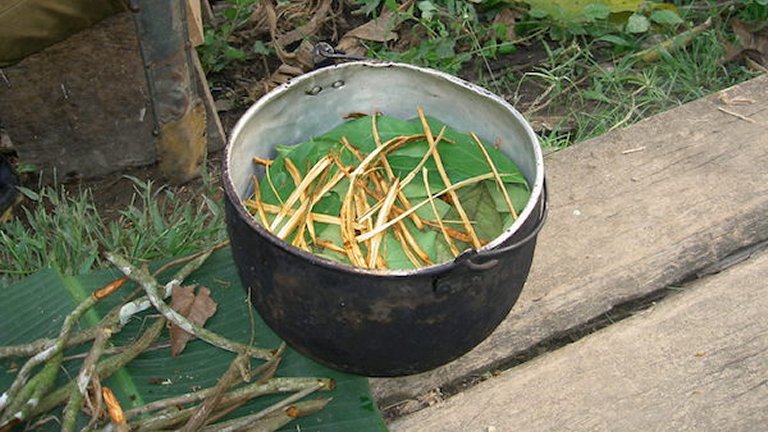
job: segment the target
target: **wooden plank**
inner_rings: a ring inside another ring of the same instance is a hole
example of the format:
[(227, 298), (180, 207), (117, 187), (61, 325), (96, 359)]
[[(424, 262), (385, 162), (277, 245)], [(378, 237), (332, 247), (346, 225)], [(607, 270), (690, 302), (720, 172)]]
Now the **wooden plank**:
[(539, 343), (604, 314), (615, 305), (659, 290), (747, 245), (768, 238), (768, 131), (768, 76), (762, 76), (728, 90), (728, 96), (754, 99), (754, 105), (724, 107), (753, 119), (752, 123), (717, 110), (723, 105), (716, 95), (690, 103), (628, 127), (577, 145), (548, 157), (545, 162), (550, 192), (550, 218), (540, 236), (530, 278), (511, 314), (485, 342), (463, 357), (434, 371), (405, 378), (371, 380), (380, 407), (424, 395), (430, 390), (500, 366)]
[(508, 371), (442, 403), (399, 420), (389, 427), (394, 431), (483, 431), (650, 430), (751, 431), (764, 430), (768, 422), (768, 378), (765, 373), (768, 358), (768, 252), (721, 273), (693, 283), (681, 293), (640, 314), (591, 335), (577, 342)]
[(204, 43), (204, 31), (201, 4), (201, 0), (187, 0), (186, 12), (188, 35), (192, 47), (196, 47)]
[(152, 164), (157, 158), (153, 134), (154, 125), (144, 69), (139, 51), (132, 14), (126, 12), (113, 16), (3, 70), (10, 84), (0, 83), (0, 113), (3, 123), (23, 162), (37, 165), (49, 175), (56, 170), (59, 180), (69, 177), (95, 177), (128, 167)]

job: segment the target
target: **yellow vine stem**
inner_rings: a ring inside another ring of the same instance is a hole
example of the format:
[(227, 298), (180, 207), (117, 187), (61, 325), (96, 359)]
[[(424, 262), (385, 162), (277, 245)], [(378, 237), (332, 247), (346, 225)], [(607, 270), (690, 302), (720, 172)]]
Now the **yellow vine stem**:
[(315, 245), (332, 251), (346, 255), (346, 250), (330, 241), (328, 241), (320, 239), (316, 239), (314, 242)]
[(356, 221), (354, 205), (354, 188), (357, 181), (357, 176), (352, 173), (349, 178), (350, 183), (347, 193), (343, 199), (340, 213), (341, 225), (341, 233), (344, 248), (351, 263), (356, 266), (361, 267), (365, 266), (366, 262), (359, 245), (355, 238), (355, 232), (353, 226)]
[(282, 206), (283, 202), (282, 198), (278, 192), (271, 178), (270, 171), (271, 166), (267, 166), (265, 170), (265, 177), (267, 180), (269, 186), (272, 191)]
[(274, 232), (288, 213), (288, 212), (299, 199), (301, 195), (312, 182), (333, 162), (330, 156), (324, 156), (309, 170), (299, 186), (298, 185), (282, 205), (281, 211), (277, 214), (270, 227), (270, 230)]
[(504, 183), (501, 178), (496, 167), (487, 151), (482, 143), (474, 132), (470, 132), (470, 134), (479, 148), (483, 154), (487, 162), (493, 173), (498, 186), (502, 193), (506, 203), (514, 220), (518, 219), (518, 215), (512, 203), (509, 195)]
[[(401, 244), (404, 252), (416, 267), (420, 267), (421, 263), (412, 260), (416, 256), (426, 265), (432, 264), (429, 256), (416, 241), (403, 221), (394, 226), (396, 237)], [(381, 206), (389, 190), (385, 183), (377, 173), (374, 166), (367, 172), (376, 188), (378, 193), (374, 193), (366, 187), (365, 192), (377, 201), (374, 207), (369, 207), (367, 211), (358, 215), (358, 221), (363, 222), (370, 222), (372, 216)], [(372, 134), (377, 147), (382, 146), (376, 121), (376, 113), (372, 117)], [(380, 160), (391, 182), (396, 179), (385, 156), (381, 156)], [(342, 137), (343, 145), (349, 149), (361, 162), (363, 158), (356, 148), (349, 143), (346, 137)], [(411, 204), (403, 192), (400, 186), (396, 196), (405, 208), (410, 208)], [(426, 222), (414, 212), (411, 216), (417, 229), (423, 229)], [(399, 214), (402, 210), (393, 204), (392, 210)], [(411, 140), (416, 138), (412, 136), (405, 139)]]
[(369, 165), (379, 156), (395, 149), (407, 142), (415, 139), (414, 136), (400, 136), (390, 140), (375, 149), (365, 157), (353, 171), (349, 175), (349, 187), (341, 206), (341, 232), (344, 245), (348, 250), (348, 255), (352, 264), (362, 267), (367, 264), (359, 245), (352, 227), (354, 223), (358, 221), (356, 213), (357, 208), (355, 204), (358, 195), (355, 192), (355, 187), (360, 177), (365, 174)]
[(323, 189), (320, 185), (324, 185), (328, 178), (330, 171), (325, 169), (314, 186), (306, 199), (307, 203), (303, 212), (302, 212), (297, 224), (297, 232), (293, 241), (293, 245), (298, 247), (306, 251), (309, 251), (309, 247), (304, 236), (304, 232), (311, 230), (310, 236), (314, 239), (314, 228), (311, 224), (312, 207), (320, 198), (317, 194), (319, 190)]
[[(340, 225), (340, 217), (321, 213), (312, 212), (312, 216), (314, 221), (318, 223), (322, 223), (334, 225)], [(266, 214), (276, 214), (280, 211), (281, 207), (276, 205), (261, 202), (260, 204)], [(257, 204), (254, 198), (244, 201), (246, 208), (255, 210)], [(364, 225), (358, 224), (354, 226), (357, 229), (362, 229)], [(288, 215), (293, 215), (296, 210), (291, 210)], [(431, 221), (427, 222), (431, 224)]]
[[(384, 194), (365, 188), (366, 193), (375, 200), (377, 200), (377, 204), (371, 207), (362, 217), (358, 217), (358, 222), (365, 221), (371, 218), (373, 214), (380, 209), (384, 199)], [(410, 233), (410, 231), (406, 232), (408, 243), (420, 257), (424, 257), (425, 264), (431, 265), (431, 261), (427, 262), (430, 258), (417, 243)], [(458, 230), (445, 226), (445, 231), (452, 237), (457, 240), (467, 243), (471, 243), (470, 236)], [(434, 220), (421, 218), (425, 225), (434, 228), (440, 229), (440, 225)], [(392, 208), (392, 212), (398, 216), (407, 210), (405, 210), (395, 205)], [(450, 221), (442, 220), (443, 224), (449, 223), (462, 224), (462, 221)], [(402, 182), (399, 187), (402, 191)], [(359, 228), (364, 226), (358, 223)], [(269, 206), (266, 211), (270, 211)], [(398, 226), (403, 222), (401, 221)]]
[(454, 257), (458, 256), (460, 252), (454, 243), (452, 239), (446, 230), (436, 206), (430, 190), (428, 178), (428, 171), (426, 167), (422, 168), (423, 180), (427, 193), (428, 200), (431, 206), (437, 223), (438, 223), (440, 230), (450, 249)]
[[(413, 170), (401, 180), (399, 187), (401, 191), (414, 179), (431, 155), (431, 151), (428, 151)], [(360, 217), (361, 222), (369, 218), (380, 208), (383, 198), (377, 198), (380, 202), (372, 207), (372, 211)], [(437, 138), (434, 139), (435, 146), (442, 140), (446, 127), (444, 126)], [(428, 224), (426, 220), (420, 219), (426, 224)], [(395, 211), (399, 208), (395, 207)]]
[[(453, 238), (460, 241), (467, 243), (471, 243), (471, 237), (465, 233), (445, 225), (452, 222), (448, 220), (442, 220), (443, 227), (448, 234)], [(427, 219), (424, 219), (425, 224), (430, 227), (434, 228), (441, 229), (439, 224), (435, 221)], [(462, 221), (456, 221), (457, 224), (462, 224)]]
[[(421, 201), (383, 225), (378, 227), (372, 231), (366, 232), (356, 236), (356, 240), (359, 242), (367, 241), (368, 240), (382, 231), (387, 229), (405, 218), (425, 205), (429, 204), (429, 199)], [(488, 173), (466, 179), (459, 182), (455, 183), (430, 197), (433, 199), (455, 191), (463, 187), (478, 183), (485, 180), (491, 179), (494, 177), (493, 173)]]
[[(432, 262), (429, 256), (417, 242), (405, 224), (401, 220), (395, 227), (395, 232), (396, 234), (400, 233), (405, 241), (400, 241), (403, 245), (403, 250), (407, 255), (410, 253), (409, 248), (413, 250), (417, 257), (426, 265), (432, 265)], [(397, 214), (399, 214), (404, 211), (393, 206), (392, 211)], [(423, 220), (426, 224), (427, 220)]]
[[(375, 227), (382, 225), (387, 222), (392, 207), (397, 197), (399, 179), (395, 178), (394, 182), (390, 187), (383, 204), (378, 214)], [(382, 232), (372, 238), (371, 237), (369, 248), (369, 266), (374, 267), (378, 260), (380, 247), (386, 233)]]
[[(355, 207), (355, 220), (357, 219), (357, 215), (361, 214), (367, 211), (370, 206), (366, 194), (364, 187), (358, 187), (355, 191), (355, 195), (353, 200)], [(368, 221), (362, 225), (364, 225), (363, 230), (368, 231), (373, 229), (373, 225), (372, 221)], [(368, 253), (368, 257), (365, 262), (370, 262), (370, 256), (371, 250), (370, 245), (365, 245), (367, 249)], [(361, 183), (365, 182), (367, 178), (363, 177), (359, 179)], [(375, 268), (375, 266), (371, 264), (371, 268)]]
[(253, 162), (258, 165), (262, 165), (263, 166), (268, 167), (272, 165), (274, 161), (270, 159), (266, 159), (258, 157), (253, 157)]
[[(296, 188), (298, 188), (302, 181), (302, 177), (300, 172), (290, 158), (286, 157), (284, 160), (284, 165), (292, 179)], [(306, 221), (306, 229), (310, 234), (311, 238), (314, 240), (315, 236), (314, 223), (309, 212)], [(305, 189), (300, 197), (300, 203), (302, 203), (308, 199), (308, 195)], [(303, 240), (303, 234), (301, 237), (297, 236), (294, 240), (294, 245), (298, 247), (302, 247), (295, 241), (302, 242)], [(303, 233), (304, 229), (303, 227), (299, 229)], [(304, 248), (306, 249), (306, 244), (304, 244)]]
[[(377, 113), (375, 112), (371, 115), (372, 125), (372, 134), (376, 147), (379, 147), (383, 145), (379, 134), (377, 123)], [(395, 176), (385, 154), (381, 158), (381, 162), (387, 175), (389, 181), (392, 182), (395, 180)], [(409, 201), (405, 194), (400, 189), (397, 192), (397, 198), (406, 210), (411, 206)], [(410, 216), (417, 229), (422, 230), (424, 225), (419, 216), (415, 212)]]
[(473, 246), (477, 249), (483, 247), (477, 236), (455, 191), (451, 189), (451, 182), (444, 168), (440, 155), (435, 146), (431, 130), (421, 107), (417, 107), (417, 111), (420, 119), (428, 142), (431, 150), (432, 156), (436, 164), (437, 169), (445, 185), (452, 202), (460, 216), (466, 231), (471, 237)]
[[(311, 212), (311, 209), (317, 201), (338, 183), (345, 175), (343, 172), (338, 172), (333, 176), (331, 180), (323, 185), (317, 193), (313, 195), (312, 199), (306, 201), (302, 204), (292, 214), (289, 219), (279, 231), (275, 235), (284, 240), (291, 233), (293, 229), (297, 227), (302, 218), (307, 212)], [(278, 215), (285, 210), (285, 205), (280, 208)], [(310, 174), (309, 173), (302, 183), (307, 180)], [(324, 175), (327, 175), (328, 171), (325, 171)]]
[(250, 200), (246, 201), (246, 204), (251, 201), (253, 202), (253, 206), (255, 209), (263, 226), (268, 228), (269, 224), (262, 201), (259, 181), (256, 175), (253, 175), (254, 195), (254, 200)]

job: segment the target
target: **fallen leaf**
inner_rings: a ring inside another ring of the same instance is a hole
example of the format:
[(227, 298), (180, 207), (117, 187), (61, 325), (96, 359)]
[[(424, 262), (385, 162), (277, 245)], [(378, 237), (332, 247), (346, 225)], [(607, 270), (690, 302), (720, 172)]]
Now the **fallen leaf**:
[(378, 17), (370, 21), (347, 32), (343, 37), (353, 37), (365, 40), (379, 42), (385, 42), (397, 39), (398, 35), (393, 30), (397, 22), (393, 13), (388, 9)]
[(764, 71), (766, 66), (768, 66), (768, 27), (764, 27), (760, 29), (754, 29), (739, 20), (733, 20), (732, 25), (733, 30), (737, 37), (738, 41), (736, 45), (726, 43), (726, 54), (724, 55), (723, 62), (730, 62), (743, 58), (747, 64), (757, 69)]
[[(215, 314), (217, 308), (217, 304), (210, 296), (210, 290), (205, 287), (200, 287), (196, 295), (195, 292), (196, 285), (190, 286), (178, 286), (173, 288), (170, 306), (177, 312), (187, 318), (191, 322), (202, 327), (208, 319)], [(177, 326), (171, 325), (170, 332), (171, 355), (175, 357), (184, 350), (188, 342), (193, 336)]]
[(337, 49), (349, 55), (360, 56), (366, 54), (366, 48), (362, 45), (361, 40), (380, 42), (386, 42), (398, 39), (396, 31), (403, 19), (399, 11), (403, 11), (409, 7), (412, 1), (405, 1), (398, 9), (398, 13), (395, 13), (385, 6), (378, 17), (345, 33), (340, 40), (337, 46)]

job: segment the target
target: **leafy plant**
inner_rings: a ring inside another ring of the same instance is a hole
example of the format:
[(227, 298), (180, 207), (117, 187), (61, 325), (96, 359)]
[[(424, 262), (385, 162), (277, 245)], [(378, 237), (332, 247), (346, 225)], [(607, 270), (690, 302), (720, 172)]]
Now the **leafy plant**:
[(607, 18), (611, 13), (634, 12), (638, 11), (644, 0), (521, 0), (532, 7), (529, 12), (532, 16), (539, 18), (549, 17), (557, 22), (568, 23), (590, 22), (599, 19)]
[(676, 7), (672, 4), (634, 0), (588, 0), (572, 2), (558, 1), (522, 0), (530, 6), (527, 19), (521, 26), (522, 33), (529, 32), (533, 29), (547, 28), (551, 37), (557, 40), (567, 40), (579, 35), (588, 35), (612, 44), (621, 50), (634, 49), (637, 45), (636, 40), (638, 36), (653, 32), (660, 33), (673, 29), (684, 23)]
[[(227, 0), (228, 6), (222, 13), (224, 21), (213, 27), (206, 27), (204, 33), (204, 44), (197, 48), (201, 62), (206, 72), (219, 72), (232, 63), (246, 60), (249, 54), (245, 51), (232, 45), (231, 38), (236, 31), (248, 22), (253, 7), (259, 0)], [(261, 54), (271, 52), (264, 44), (257, 41), (253, 47), (253, 51)]]
[(63, 186), (46, 186), (35, 192), (26, 188), (22, 189), (28, 201), (23, 207), (23, 214), (2, 226), (0, 233), (0, 282), (15, 280), (45, 268), (51, 267), (69, 275), (79, 274), (103, 266), (101, 252), (109, 250), (140, 259), (153, 259), (190, 253), (204, 246), (217, 242), (225, 237), (222, 208), (212, 198), (214, 191), (209, 181), (204, 182), (204, 189), (196, 200), (180, 200), (172, 189), (155, 187), (153, 182), (130, 177), (135, 189), (134, 201), (112, 221), (107, 221), (96, 209), (90, 189), (70, 191)]

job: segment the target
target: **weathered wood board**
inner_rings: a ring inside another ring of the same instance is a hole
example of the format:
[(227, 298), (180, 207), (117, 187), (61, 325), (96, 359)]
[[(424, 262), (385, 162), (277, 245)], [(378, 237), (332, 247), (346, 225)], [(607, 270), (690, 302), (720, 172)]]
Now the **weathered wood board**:
[[(381, 407), (422, 395), (432, 389), (493, 369), (530, 348), (609, 311), (615, 305), (644, 296), (683, 279), (692, 272), (714, 262), (743, 247), (768, 238), (768, 76), (762, 76), (728, 90), (727, 96), (753, 99), (754, 104), (726, 107), (717, 95), (698, 100), (552, 155), (545, 160), (550, 196), (550, 217), (538, 240), (532, 271), (521, 297), (505, 321), (485, 342), (463, 357), (434, 371), (405, 378), (371, 380)], [(749, 122), (717, 109), (722, 108), (750, 118)]]
[(152, 109), (132, 15), (128, 11), (109, 18), (3, 70), (10, 84), (0, 86), (0, 119), (12, 139), (22, 161), (35, 164), (50, 174), (55, 168), (59, 179), (67, 177), (91, 177), (117, 171), (125, 167), (152, 164), (157, 159), (153, 130)]
[(633, 430), (752, 431), (765, 430), (768, 425), (768, 299), (768, 253), (763, 253), (722, 273), (692, 283), (682, 292), (635, 316), (484, 382), (437, 405), (401, 419), (390, 426), (392, 431), (531, 431)]
[[(51, 181), (55, 170), (58, 179), (95, 177), (133, 167), (153, 164), (159, 159), (151, 95), (139, 46), (133, 13), (123, 12), (108, 18), (3, 70), (6, 81), (0, 80), (0, 123), (8, 133), (23, 163), (36, 165), (46, 173), (46, 180)], [(223, 148), (226, 138), (198, 58), (193, 54), (189, 67), (194, 81), (193, 88), (205, 107), (205, 140), (201, 140), (210, 152)], [(199, 22), (199, 16), (190, 16), (190, 26), (196, 27)], [(195, 0), (189, 2), (190, 7), (200, 3)]]

